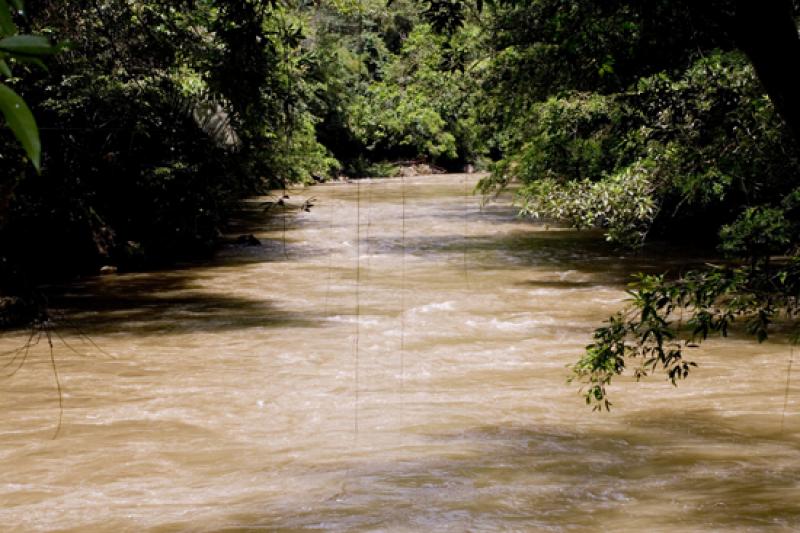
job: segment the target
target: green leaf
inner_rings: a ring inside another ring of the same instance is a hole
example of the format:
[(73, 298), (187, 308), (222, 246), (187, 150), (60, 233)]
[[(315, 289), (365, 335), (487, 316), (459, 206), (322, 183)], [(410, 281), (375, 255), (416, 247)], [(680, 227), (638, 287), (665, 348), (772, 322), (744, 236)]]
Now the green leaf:
[(0, 59), (0, 73), (1, 73), (7, 77), (12, 77), (12, 72), (9, 67), (7, 62), (3, 59)]
[(38, 129), (34, 118), (28, 106), (20, 96), (6, 85), (0, 83), (0, 109), (8, 125), (21, 144), (35, 168), (40, 170), (41, 147)]
[(40, 56), (43, 55), (51, 55), (58, 52), (59, 48), (51, 43), (47, 37), (31, 35), (14, 35), (0, 40), (0, 50), (15, 54)]
[(0, 32), (5, 35), (12, 35), (17, 33), (17, 29), (12, 19), (12, 15), (7, 2), (4, 0), (0, 0)]

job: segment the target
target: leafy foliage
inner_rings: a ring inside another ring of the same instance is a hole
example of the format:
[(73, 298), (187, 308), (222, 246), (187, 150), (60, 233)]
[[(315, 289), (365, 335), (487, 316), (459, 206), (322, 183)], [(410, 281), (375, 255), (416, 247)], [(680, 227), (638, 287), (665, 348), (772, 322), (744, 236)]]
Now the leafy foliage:
[[(25, 291), (26, 281), (54, 275), (48, 256), (60, 256), (58, 275), (93, 269), (108, 263), (135, 268), (211, 251), (239, 197), (334, 171), (339, 164), (316, 138), (315, 126), (318, 120), (309, 110), (314, 88), (306, 82), (310, 52), (303, 48), (302, 20), (288, 9), (269, 2), (175, 2), (106, 0), (89, 3), (38, 2), (26, 13), (32, 32), (72, 42), (70, 50), (61, 54), (48, 71), (33, 71), (25, 63), (16, 68), (23, 76), (13, 79), (39, 114), (44, 150), (41, 177), (17, 167), (18, 179), (0, 184), (0, 235), (2, 291)], [(45, 53), (42, 39), (11, 42), (3, 51), (31, 55)], [(38, 243), (46, 240), (55, 244), (45, 251)]]
[[(336, 147), (334, 151), (353, 171), (363, 157), (373, 162), (396, 159), (425, 159), (449, 165), (475, 159), (482, 150), (482, 141), (477, 134), (479, 128), (473, 101), (476, 79), (463, 67), (475, 58), (479, 42), (474, 34), (467, 30), (457, 35), (445, 36), (435, 33), (430, 25), (419, 21), (419, 13), (413, 4), (395, 2), (388, 17), (384, 5), (363, 2), (357, 15), (347, 11), (329, 11), (326, 22), (317, 21), (317, 37), (322, 45), (317, 51), (328, 59), (323, 74), (329, 91), (324, 98), (324, 120), (319, 126), (322, 139), (330, 139)], [(352, 90), (337, 85), (345, 78)], [(347, 140), (344, 147), (334, 137)]]
[(653, 196), (653, 188), (650, 178), (652, 165), (639, 162), (604, 180), (593, 182), (588, 180), (572, 181), (562, 184), (550, 178), (534, 181), (520, 191), (524, 201), (520, 213), (537, 218), (550, 218), (568, 222), (576, 228), (602, 227), (606, 229), (606, 236), (609, 241), (633, 247), (644, 241), (651, 223), (658, 211), (658, 206)]
[[(791, 69), (764, 51), (772, 15), (798, 14), (796, 1), (757, 5), (754, 1), (578, 0), (325, 0), (315, 3), (267, 0), (100, 0), (87, 3), (48, 0), (32, 3), (23, 18), (19, 0), (0, 0), (0, 109), (8, 127), (0, 131), (5, 177), (0, 184), (0, 293), (12, 292), (53, 275), (51, 256), (59, 256), (58, 274), (90, 271), (107, 262), (134, 269), (212, 250), (241, 196), (345, 173), (355, 176), (396, 174), (398, 160), (425, 160), (453, 169), (491, 157), (495, 162), (478, 190), (489, 195), (516, 182), (522, 215), (602, 230), (613, 245), (633, 249), (654, 238), (695, 239), (720, 251), (720, 265), (671, 275), (640, 277), (630, 289), (631, 305), (601, 328), (573, 370), (594, 406), (607, 407), (607, 385), (636, 358), (635, 377), (662, 372), (674, 383), (690, 374), (686, 351), (713, 333), (725, 335), (736, 321), (761, 341), (775, 320), (796, 321), (800, 276), (797, 250), (800, 219), (800, 147)], [(783, 42), (792, 58), (800, 45), (791, 20)], [(71, 42), (68, 50), (53, 42)]]
[[(711, 265), (705, 270), (691, 271), (676, 279), (669, 280), (662, 276), (640, 276), (630, 289), (631, 305), (627, 310), (611, 317), (606, 325), (596, 330), (593, 343), (587, 346), (586, 353), (573, 368), (574, 376), (586, 384), (585, 400), (597, 409), (609, 407), (607, 388), (613, 377), (624, 372), (628, 359), (639, 359), (639, 364), (633, 372), (637, 380), (662, 369), (674, 386), (679, 379), (686, 378), (695, 363), (684, 359), (685, 350), (693, 348), (713, 334), (727, 336), (735, 321), (742, 322), (747, 333), (761, 342), (767, 338), (770, 325), (780, 319), (796, 320), (798, 316), (798, 292), (800, 288), (800, 261), (795, 257), (779, 265), (761, 264), (735, 267)], [(796, 329), (791, 342), (799, 341)]]
[[(43, 67), (42, 58), (58, 53), (61, 47), (52, 44), (46, 37), (38, 35), (20, 34), (14, 20), (14, 14), (7, 0), (0, 0), (0, 72), (7, 78), (13, 78), (11, 66), (15, 63), (33, 63)], [(5, 119), (6, 124), (17, 138), (34, 167), (39, 171), (41, 156), (41, 146), (37, 124), (27, 104), (14, 90), (4, 83), (0, 83), (0, 111)], [(24, 10), (22, 0), (12, 1), (15, 12), (20, 13)]]
[[(726, 264), (667, 276), (642, 276), (631, 286), (631, 306), (596, 331), (594, 341), (574, 368), (574, 376), (587, 386), (587, 401), (608, 408), (606, 389), (613, 376), (623, 372), (629, 359), (638, 357), (637, 378), (662, 370), (673, 383), (687, 376), (692, 364), (684, 359), (684, 351), (712, 334), (725, 334), (736, 319), (759, 340), (766, 338), (771, 323), (778, 318), (796, 320), (798, 215), (796, 199), (800, 158), (791, 104), (775, 86), (782, 84), (775, 50), (764, 52), (761, 42), (778, 43), (761, 35), (771, 24), (745, 26), (761, 12), (754, 2), (717, 2), (707, 3), (620, 1), (605, 2), (541, 0), (536, 2), (503, 0), (486, 2), (488, 14), (482, 22), (492, 36), (487, 45), (495, 52), (483, 72), (482, 114), (495, 126), (486, 142), (499, 159), (491, 175), (480, 183), (479, 190), (488, 195), (517, 181), (521, 214), (547, 220), (558, 219), (578, 228), (602, 227), (608, 240), (623, 248), (637, 248), (651, 236), (716, 244)], [(797, 30), (786, 32), (786, 52), (797, 56)], [(786, 2), (773, 12), (784, 17), (799, 6)], [(448, 16), (436, 10), (433, 17)]]

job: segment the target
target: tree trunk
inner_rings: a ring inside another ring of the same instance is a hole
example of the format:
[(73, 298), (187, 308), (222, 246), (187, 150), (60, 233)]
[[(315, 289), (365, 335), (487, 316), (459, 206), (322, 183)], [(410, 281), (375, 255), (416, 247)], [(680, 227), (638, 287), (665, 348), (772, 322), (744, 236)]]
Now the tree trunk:
[(747, 55), (751, 61), (760, 80), (779, 113), (791, 130), (797, 142), (800, 143), (800, 39), (793, 14), (792, 0), (736, 0), (733, 34), (736, 43)]

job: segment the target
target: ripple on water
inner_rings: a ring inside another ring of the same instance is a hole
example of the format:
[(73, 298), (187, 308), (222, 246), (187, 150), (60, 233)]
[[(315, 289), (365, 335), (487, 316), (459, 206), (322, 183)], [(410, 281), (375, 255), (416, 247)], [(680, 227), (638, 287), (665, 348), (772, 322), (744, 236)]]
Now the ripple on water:
[[(63, 423), (58, 440), (51, 441), (59, 414), (50, 355), (45, 342), (30, 350), (27, 363), (11, 378), (0, 380), (0, 530), (228, 531), (245, 530), (516, 531), (740, 531), (800, 529), (800, 468), (798, 464), (800, 390), (790, 381), (787, 416), (783, 416), (788, 356), (785, 344), (711, 341), (691, 354), (701, 364), (692, 378), (675, 389), (658, 379), (637, 383), (622, 378), (613, 387), (615, 407), (610, 414), (591, 413), (566, 375), (597, 326), (623, 304), (628, 276), (643, 266), (657, 270), (671, 264), (652, 257), (618, 258), (593, 234), (544, 228), (516, 218), (507, 197), (481, 210), (478, 198), (464, 194), (477, 177), (457, 175), (362, 182), (360, 231), (356, 225), (356, 187), (347, 183), (291, 192), (293, 197), (317, 196), (315, 211), (288, 220), (285, 255), (282, 225), (260, 220), (256, 233), (263, 247), (225, 249), (215, 261), (170, 271), (113, 276), (70, 287), (58, 300), (91, 339), (117, 358), (108, 360), (74, 330), (61, 331), (74, 352), (55, 338), (55, 358), (64, 395)], [(0, 337), (0, 353), (18, 347), (28, 335)], [(406, 196), (404, 237), (401, 196)]]

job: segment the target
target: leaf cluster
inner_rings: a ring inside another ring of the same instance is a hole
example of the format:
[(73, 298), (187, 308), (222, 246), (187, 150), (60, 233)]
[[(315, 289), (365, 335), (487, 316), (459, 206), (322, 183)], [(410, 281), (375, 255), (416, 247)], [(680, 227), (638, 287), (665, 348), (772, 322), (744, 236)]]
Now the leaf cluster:
[[(46, 69), (43, 59), (58, 53), (64, 46), (53, 44), (46, 36), (29, 34), (19, 32), (15, 19), (24, 13), (24, 5), (22, 0), (0, 0), (0, 73), (7, 79), (13, 79), (12, 66), (31, 64)], [(20, 143), (34, 167), (39, 171), (41, 160), (41, 145), (38, 128), (32, 112), (23, 98), (6, 83), (0, 83), (0, 110), (8, 127)]]

